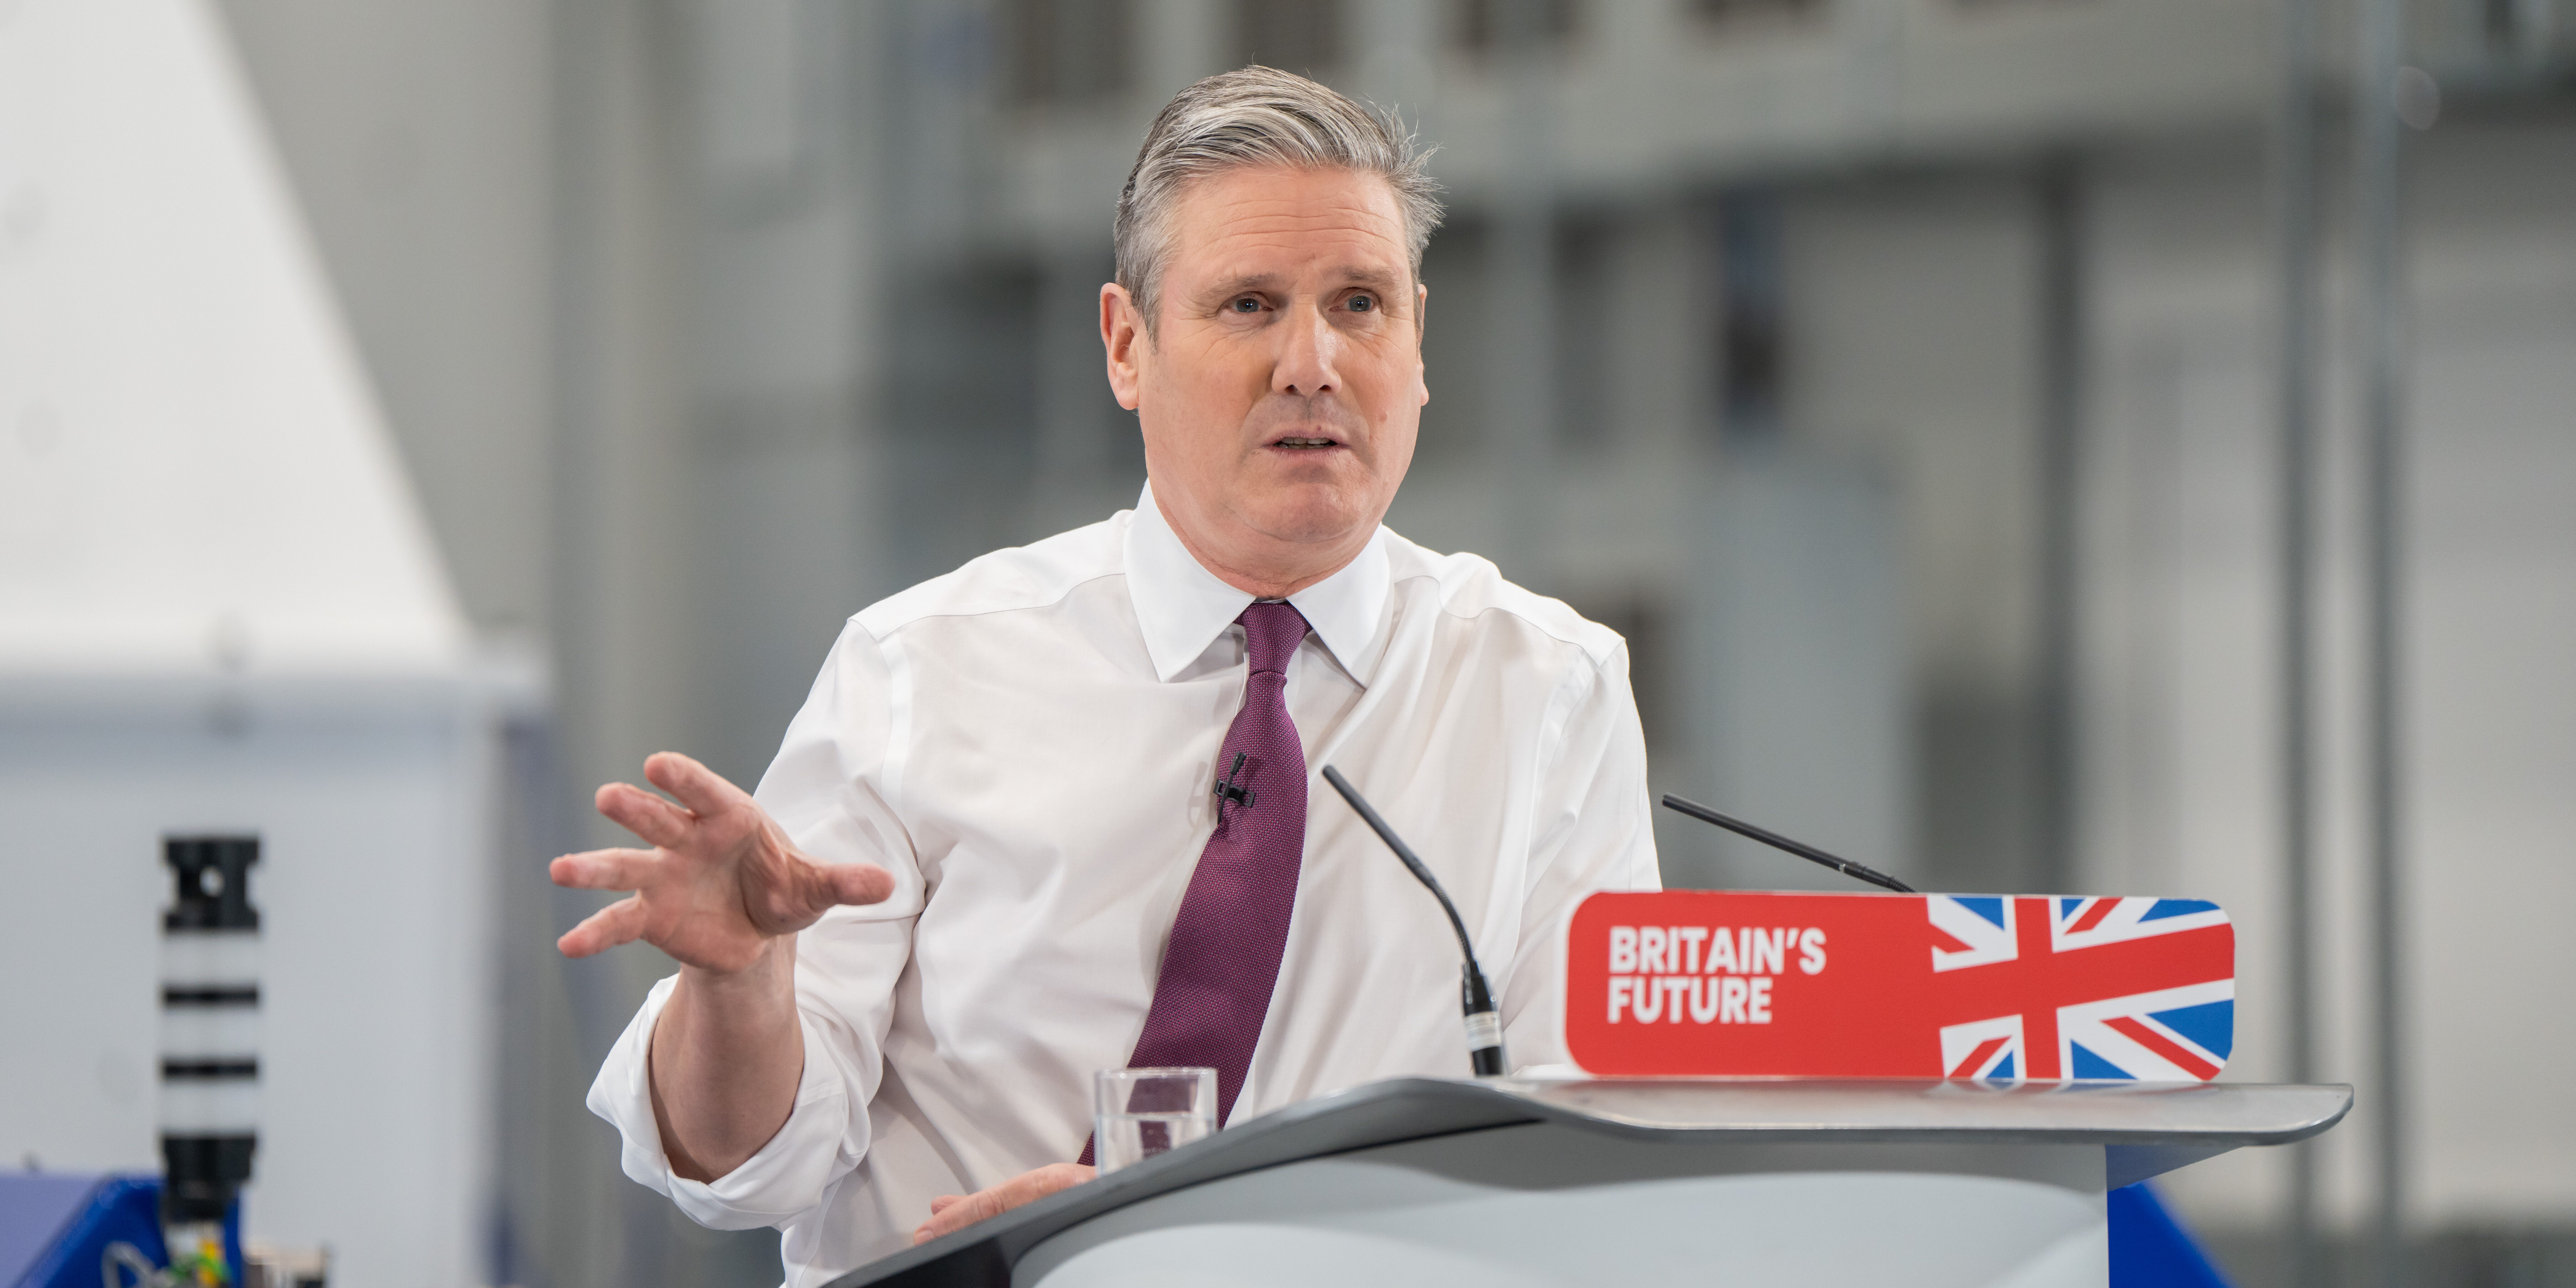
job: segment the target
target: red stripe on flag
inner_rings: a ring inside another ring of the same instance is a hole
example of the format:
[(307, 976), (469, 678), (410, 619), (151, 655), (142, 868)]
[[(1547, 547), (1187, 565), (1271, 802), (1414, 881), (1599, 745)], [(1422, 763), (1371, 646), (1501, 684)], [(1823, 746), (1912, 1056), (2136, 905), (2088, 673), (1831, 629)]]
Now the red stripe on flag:
[(1956, 1067), (1950, 1070), (1948, 1077), (1969, 1077), (1974, 1075), (1994, 1052), (2005, 1044), (2007, 1039), (2001, 1037), (1989, 1038), (1977, 1047)]
[(2069, 928), (2067, 934), (2080, 933), (2094, 928), (2117, 907), (2119, 900), (2111, 897), (2102, 897), (2096, 899), (2091, 907)]
[(1973, 946), (1958, 938), (1935, 924), (1928, 927), (1934, 948), (1954, 953), (1972, 951)]
[(2212, 1080), (2220, 1070), (2132, 1017), (2122, 1016), (2106, 1020), (2106, 1026), (2128, 1037), (2202, 1081)]

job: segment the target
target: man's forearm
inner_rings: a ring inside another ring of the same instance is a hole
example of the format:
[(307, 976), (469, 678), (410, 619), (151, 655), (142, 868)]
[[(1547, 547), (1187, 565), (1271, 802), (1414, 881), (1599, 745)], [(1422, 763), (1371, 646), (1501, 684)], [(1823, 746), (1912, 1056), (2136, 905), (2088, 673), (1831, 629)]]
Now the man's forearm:
[(774, 939), (754, 966), (729, 974), (685, 966), (652, 1034), (648, 1072), (655, 1115), (664, 1149), (675, 1175), (703, 1182), (725, 1175), (759, 1151), (789, 1118), (802, 1072), (803, 1052), (793, 985), (794, 938)]

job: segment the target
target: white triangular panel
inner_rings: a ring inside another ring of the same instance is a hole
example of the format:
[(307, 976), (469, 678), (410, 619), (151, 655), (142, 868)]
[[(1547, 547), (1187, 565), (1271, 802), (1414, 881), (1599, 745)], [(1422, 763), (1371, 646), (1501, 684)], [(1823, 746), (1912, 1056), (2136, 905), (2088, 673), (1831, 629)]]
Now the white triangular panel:
[(222, 25), (206, 0), (0, 0), (0, 670), (197, 670), (219, 663), (262, 671), (443, 669), (461, 658), (468, 630)]

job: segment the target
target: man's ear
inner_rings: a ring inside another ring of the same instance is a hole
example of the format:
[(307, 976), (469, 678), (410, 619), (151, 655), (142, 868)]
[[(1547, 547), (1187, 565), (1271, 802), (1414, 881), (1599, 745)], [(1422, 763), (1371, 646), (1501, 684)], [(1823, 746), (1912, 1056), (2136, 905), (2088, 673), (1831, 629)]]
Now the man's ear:
[(1422, 351), (1423, 332), (1427, 322), (1427, 310), (1428, 292), (1427, 284), (1417, 283), (1416, 316), (1417, 338), (1416, 367), (1417, 405), (1427, 405), (1430, 397), (1427, 385), (1427, 370)]
[(1140, 406), (1143, 350), (1150, 350), (1151, 340), (1143, 329), (1141, 313), (1124, 287), (1113, 282), (1102, 285), (1100, 296), (1100, 327), (1105, 351), (1106, 371), (1114, 396), (1121, 407), (1132, 412)]

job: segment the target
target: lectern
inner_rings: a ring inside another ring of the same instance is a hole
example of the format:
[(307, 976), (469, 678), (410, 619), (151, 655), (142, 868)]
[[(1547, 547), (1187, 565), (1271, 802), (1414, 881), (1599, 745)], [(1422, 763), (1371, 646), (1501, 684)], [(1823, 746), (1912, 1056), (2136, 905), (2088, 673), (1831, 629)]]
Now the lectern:
[(2109, 1278), (2105, 1192), (2243, 1146), (2291, 1143), (2329, 1129), (2351, 1106), (2349, 1086), (1673, 1079), (1398, 1079), (1367, 1085), (1243, 1122), (1207, 1139), (854, 1271), (833, 1287), (1146, 1288), (1472, 1284), (1503, 1288), (1593, 1284), (1957, 1288), (2101, 1288)]

